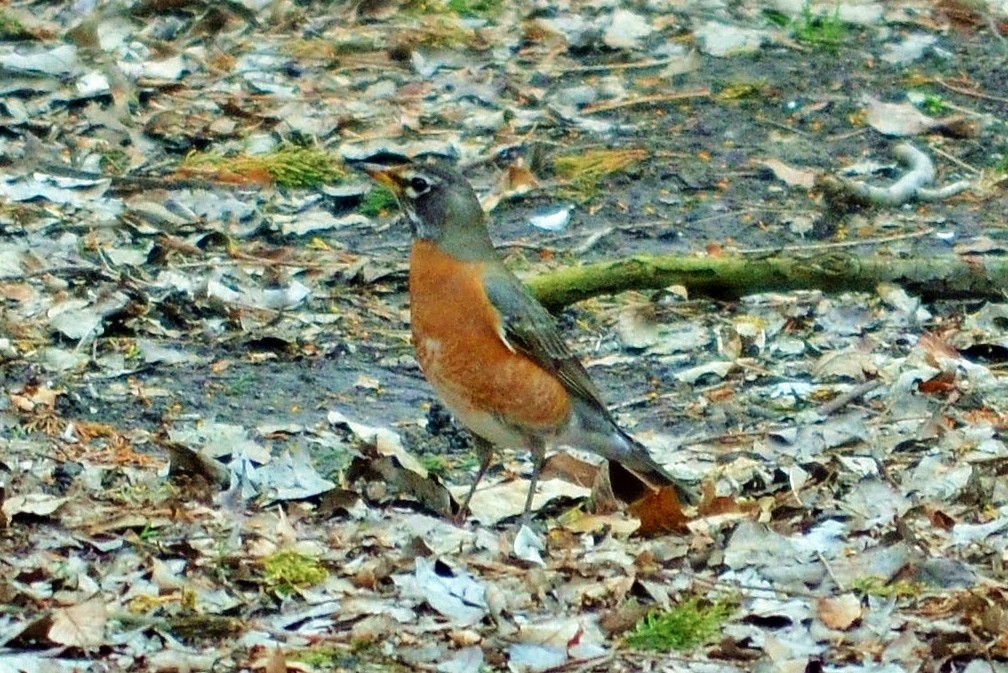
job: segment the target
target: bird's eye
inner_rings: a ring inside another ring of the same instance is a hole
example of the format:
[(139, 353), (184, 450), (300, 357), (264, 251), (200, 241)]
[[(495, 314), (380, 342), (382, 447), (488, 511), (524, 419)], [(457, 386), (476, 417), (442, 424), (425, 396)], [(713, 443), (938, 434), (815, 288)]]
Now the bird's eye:
[(430, 186), (427, 180), (422, 177), (417, 176), (410, 178), (409, 185), (413, 192), (418, 195), (427, 192)]

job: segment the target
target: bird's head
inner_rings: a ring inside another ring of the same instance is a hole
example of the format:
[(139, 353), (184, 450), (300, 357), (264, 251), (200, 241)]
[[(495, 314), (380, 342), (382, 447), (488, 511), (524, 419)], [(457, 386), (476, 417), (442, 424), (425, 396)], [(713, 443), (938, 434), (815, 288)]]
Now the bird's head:
[(372, 179), (389, 189), (395, 196), (405, 217), (409, 222), (415, 239), (432, 241), (453, 256), (464, 259), (481, 259), (494, 254), (485, 223), (485, 214), (470, 184), (454, 169), (432, 160), (401, 163), (393, 166), (367, 163), (360, 166)]

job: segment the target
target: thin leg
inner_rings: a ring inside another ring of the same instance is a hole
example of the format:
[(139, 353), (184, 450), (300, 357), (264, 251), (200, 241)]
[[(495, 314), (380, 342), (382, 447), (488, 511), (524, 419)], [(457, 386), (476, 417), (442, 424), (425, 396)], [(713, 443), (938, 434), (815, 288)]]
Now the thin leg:
[(545, 444), (541, 439), (535, 438), (532, 441), (531, 451), (533, 462), (533, 471), (531, 476), (529, 488), (522, 517), (522, 524), (528, 524), (531, 518), (531, 507), (539, 476), (545, 462)]
[(454, 524), (461, 526), (465, 522), (469, 509), (469, 505), (477, 487), (489, 468), (494, 454), (493, 447), (491, 443), (476, 435), (472, 435), (474, 443), (474, 447), (480, 462), (478, 473), (457, 514), (454, 518)]

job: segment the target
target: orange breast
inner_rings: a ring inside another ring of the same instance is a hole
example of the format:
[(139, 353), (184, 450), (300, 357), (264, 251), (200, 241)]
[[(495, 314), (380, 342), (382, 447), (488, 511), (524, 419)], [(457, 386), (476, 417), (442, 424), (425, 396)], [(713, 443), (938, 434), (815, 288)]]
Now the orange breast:
[(507, 425), (535, 432), (553, 433), (562, 429), (569, 419), (571, 408), (569, 396), (561, 383), (529, 357), (511, 350), (500, 337), (500, 316), (484, 295), (481, 275), (484, 263), (462, 263), (448, 256), (427, 240), (413, 243), (410, 260), (411, 327), (418, 360), (428, 380), (450, 410), (469, 428), (495, 444), (511, 438), (503, 428), (488, 428), (487, 411)]

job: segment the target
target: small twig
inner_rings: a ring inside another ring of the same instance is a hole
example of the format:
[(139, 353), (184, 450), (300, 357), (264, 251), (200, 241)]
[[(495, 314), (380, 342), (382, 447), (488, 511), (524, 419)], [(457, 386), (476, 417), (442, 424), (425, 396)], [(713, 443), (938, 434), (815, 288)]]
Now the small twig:
[(808, 244), (769, 248), (771, 247), (739, 250), (737, 254), (764, 254), (778, 252), (805, 252), (821, 250), (839, 249), (872, 245), (878, 245), (891, 242), (925, 237), (936, 232), (933, 226), (919, 231), (883, 237), (846, 241), (815, 244)]
[(935, 177), (934, 164), (927, 155), (909, 143), (903, 143), (893, 148), (893, 154), (908, 170), (895, 182), (886, 188), (869, 185), (863, 182), (850, 180), (841, 180), (851, 195), (872, 204), (887, 206), (896, 206), (909, 202), (919, 193), (922, 187), (933, 182)]
[(1006, 44), (1005, 36), (1001, 34), (999, 26), (992, 12), (987, 11), (983, 14), (987, 22), (988, 28), (993, 35), (1001, 42), (1003, 48)]
[(843, 133), (829, 136), (825, 139), (828, 143), (832, 143), (856, 137), (868, 133), (868, 128), (861, 128), (853, 131)]
[(873, 379), (853, 388), (845, 393), (819, 406), (816, 412), (821, 416), (825, 417), (830, 415), (857, 399), (881, 386), (881, 381), (878, 379)]
[(582, 255), (588, 252), (600, 242), (604, 238), (613, 233), (614, 229), (613, 227), (608, 227), (595, 232), (589, 236), (580, 244), (574, 248), (574, 253), (578, 255)]
[[(837, 242), (793, 245), (781, 247), (772, 247), (732, 250), (730, 252), (743, 255), (783, 252), (807, 252), (884, 244), (909, 239), (923, 238), (936, 232), (934, 226), (919, 231), (888, 236)], [(578, 237), (580, 233), (566, 233), (549, 237), (533, 243), (527, 243), (518, 241), (502, 242), (496, 247), (534, 250), (549, 249), (550, 244)], [(683, 221), (660, 219), (629, 223), (615, 227), (614, 231), (653, 229), (663, 226), (683, 226)], [(710, 222), (755, 210), (775, 212), (794, 212), (790, 209), (778, 209), (756, 208), (724, 212), (691, 221), (691, 225)], [(398, 247), (399, 244), (375, 245), (372, 249)], [(606, 233), (611, 233), (607, 228)]]
[(576, 66), (561, 69), (562, 74), (580, 72), (588, 72), (609, 71), (635, 69), (643, 69), (661, 66), (683, 61), (684, 57), (680, 55), (666, 58), (615, 64), (607, 64)]
[(949, 102), (943, 101), (942, 104), (943, 108), (961, 113), (964, 115), (981, 119), (989, 116), (989, 114), (972, 109), (953, 104)]
[(940, 78), (935, 78), (934, 81), (941, 86), (949, 90), (960, 94), (977, 98), (987, 100), (1003, 103), (1008, 103), (1008, 98), (986, 94), (956, 86), (948, 83)]
[(672, 94), (662, 94), (632, 98), (619, 101), (585, 106), (582, 111), (585, 115), (643, 105), (651, 105), (661, 103), (672, 102), (689, 98), (710, 96), (710, 89), (700, 89)]
[(845, 592), (848, 590), (845, 586), (835, 575), (830, 564), (821, 551), (817, 551), (816, 554), (818, 559), (823, 565), (827, 573), (837, 586), (841, 592)]
[[(776, 425), (759, 429), (713, 434), (701, 435), (687, 438), (677, 446), (680, 450), (691, 447), (701, 447), (705, 445), (714, 443), (721, 444), (737, 444), (744, 440), (748, 440), (755, 437), (761, 437), (793, 428), (793, 425)], [(925, 421), (933, 417), (929, 415), (912, 415), (914, 416), (892, 417), (885, 419), (869, 419), (865, 422), (869, 424), (885, 422), (894, 425), (905, 422), (918, 421)]]
[(981, 174), (980, 170), (972, 166), (943, 150), (937, 147), (932, 147), (931, 150), (944, 158), (975, 174)]
[(610, 663), (614, 658), (614, 654), (607, 654), (585, 660), (577, 660), (569, 661), (559, 665), (545, 669), (543, 673), (558, 673), (562, 672), (579, 673), (583, 673), (602, 664)]
[(685, 569), (678, 569), (677, 573), (691, 578), (694, 582), (707, 586), (712, 589), (722, 590), (727, 589), (733, 591), (749, 591), (753, 596), (771, 594), (799, 598), (817, 599), (822, 598), (824, 594), (777, 586), (769, 587), (737, 582), (726, 582), (719, 579), (713, 579)]
[(799, 135), (805, 137), (809, 137), (811, 134), (805, 131), (793, 127), (792, 126), (757, 114), (756, 119), (757, 122), (780, 128), (796, 135)]

